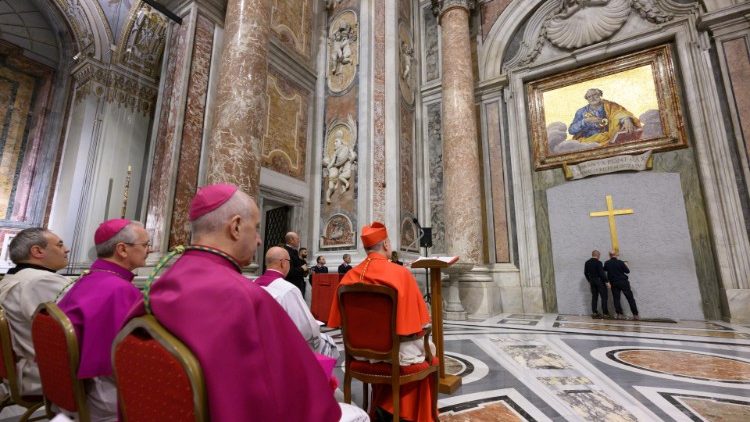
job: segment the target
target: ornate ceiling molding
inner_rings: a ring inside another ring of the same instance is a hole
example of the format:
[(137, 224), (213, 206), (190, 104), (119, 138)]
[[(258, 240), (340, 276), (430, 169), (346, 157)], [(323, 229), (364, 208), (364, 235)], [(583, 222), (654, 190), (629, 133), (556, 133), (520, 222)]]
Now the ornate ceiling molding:
[(54, 4), (61, 12), (72, 32), (74, 40), (78, 49), (75, 59), (81, 61), (89, 57), (102, 62), (110, 61), (110, 47), (114, 41), (110, 26), (99, 3), (94, 0), (54, 0)]
[(132, 6), (128, 16), (128, 20), (120, 35), (115, 59), (120, 65), (153, 80), (157, 80), (161, 70), (162, 57), (166, 41), (166, 33), (168, 22), (166, 17), (142, 1), (138, 1)]

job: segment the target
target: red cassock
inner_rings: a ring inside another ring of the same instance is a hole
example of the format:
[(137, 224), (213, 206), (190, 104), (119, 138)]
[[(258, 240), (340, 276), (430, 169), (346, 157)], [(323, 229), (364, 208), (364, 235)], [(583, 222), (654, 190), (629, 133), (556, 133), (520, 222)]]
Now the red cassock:
[[(420, 332), (424, 326), (430, 322), (430, 317), (427, 307), (413, 275), (407, 268), (390, 262), (384, 256), (377, 253), (370, 253), (366, 259), (347, 273), (341, 281), (339, 285), (348, 285), (360, 282), (389, 286), (398, 292), (398, 301), (396, 330), (399, 335), (410, 335)], [(400, 392), (400, 417), (412, 421), (432, 421), (432, 395), (438, 393), (432, 390), (429, 376), (425, 379), (402, 386)], [(373, 393), (372, 405), (380, 407), (389, 412), (393, 412), (392, 395), (390, 385), (372, 385)], [(339, 311), (338, 296), (334, 296), (327, 325), (331, 327), (339, 327), (341, 323), (341, 316)]]
[[(339, 421), (341, 410), (332, 393), (328, 378), (297, 328), (274, 299), (260, 287), (241, 275), (231, 262), (223, 257), (206, 251), (188, 250), (153, 285), (150, 292), (150, 302), (153, 313), (160, 323), (188, 346), (200, 362), (206, 382), (210, 420), (223, 422), (266, 421)], [(131, 313), (131, 317), (142, 315), (145, 309), (141, 303)]]

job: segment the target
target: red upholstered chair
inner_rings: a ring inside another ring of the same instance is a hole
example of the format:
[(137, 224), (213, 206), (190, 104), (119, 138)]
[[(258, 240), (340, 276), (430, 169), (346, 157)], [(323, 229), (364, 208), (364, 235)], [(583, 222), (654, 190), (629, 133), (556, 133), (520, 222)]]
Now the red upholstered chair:
[(47, 415), (35, 418), (29, 419), (32, 414), (38, 409), (44, 405), (43, 397), (38, 395), (30, 396), (21, 394), (21, 388), (17, 374), (17, 357), (12, 346), (12, 336), (9, 322), (2, 307), (0, 308), (0, 378), (6, 380), (10, 394), (0, 406), (0, 410), (6, 406), (15, 404), (26, 408), (26, 411), (18, 421), (23, 422), (45, 419), (53, 415)]
[(151, 314), (131, 320), (121, 331), (114, 342), (112, 353), (113, 367), (118, 387), (120, 413), (126, 422), (181, 421), (202, 422), (208, 420), (208, 413), (204, 380), (199, 362), (186, 346), (159, 324)]
[[(398, 420), (399, 410), (400, 386), (432, 376), (434, 392), (432, 405), (433, 413), (437, 421), (438, 361), (432, 354), (428, 343), (431, 327), (427, 328), (417, 335), (406, 337), (399, 336), (396, 332), (397, 292), (389, 287), (363, 283), (357, 283), (350, 285), (340, 286), (338, 290), (339, 306), (342, 322), (342, 332), (345, 348), (345, 368), (344, 391), (345, 401), (351, 404), (351, 378), (360, 380), (363, 384), (363, 407), (367, 410), (369, 401), (368, 384), (390, 384), (393, 394), (394, 418)], [(408, 366), (392, 365), (386, 362), (370, 363), (369, 360), (399, 362), (399, 346), (402, 340), (413, 340), (420, 337), (424, 339), (426, 361)]]
[(76, 420), (82, 422), (89, 422), (90, 420), (83, 381), (78, 379), (77, 375), (80, 359), (78, 340), (73, 326), (68, 318), (56, 304), (50, 302), (39, 305), (32, 320), (32, 337), (48, 414), (52, 414), (50, 405), (54, 404), (60, 408), (78, 414)]

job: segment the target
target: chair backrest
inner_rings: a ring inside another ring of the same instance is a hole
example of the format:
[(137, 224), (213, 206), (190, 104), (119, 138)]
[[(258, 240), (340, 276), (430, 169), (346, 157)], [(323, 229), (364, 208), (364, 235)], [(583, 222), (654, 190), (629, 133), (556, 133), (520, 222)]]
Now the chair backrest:
[(12, 344), (12, 336), (10, 328), (10, 324), (6, 316), (4, 308), (0, 307), (0, 378), (7, 380), (10, 388), (11, 397), (20, 397), (20, 389), (18, 383), (16, 364), (16, 356)]
[(164, 420), (173, 420), (202, 422), (208, 420), (208, 413), (204, 380), (201, 368), (197, 359), (185, 345), (170, 333), (150, 314), (132, 320), (120, 331), (113, 344), (112, 355), (113, 367), (118, 389), (120, 412), (127, 422), (144, 422)]
[(64, 313), (54, 302), (40, 304), (33, 317), (32, 324), (32, 338), (44, 396), (48, 401), (70, 412), (78, 412), (80, 420), (89, 420), (89, 415), (83, 383), (77, 376), (80, 360), (78, 340), (72, 323)]
[(396, 330), (397, 294), (391, 287), (364, 283), (354, 283), (356, 284), (338, 286), (339, 308), (342, 320), (342, 334), (347, 355), (376, 360), (387, 360), (393, 362), (399, 362), (399, 337)]

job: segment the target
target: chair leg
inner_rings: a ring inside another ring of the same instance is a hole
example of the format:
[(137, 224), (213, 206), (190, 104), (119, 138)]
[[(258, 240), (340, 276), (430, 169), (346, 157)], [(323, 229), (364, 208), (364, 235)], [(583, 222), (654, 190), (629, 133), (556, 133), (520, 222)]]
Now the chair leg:
[(31, 419), (30, 418), (34, 412), (40, 408), (44, 405), (43, 401), (29, 407), (19, 420), (19, 422), (36, 421), (36, 420), (47, 419), (46, 415), (39, 417)]
[(397, 383), (392, 385), (393, 410), (393, 415), (394, 421), (400, 421), (400, 384)]
[(364, 382), (363, 383), (363, 409), (367, 412), (369, 413), (370, 409), (369, 408), (369, 391), (368, 384)]
[(352, 379), (351, 375), (349, 371), (345, 371), (344, 382), (344, 399), (345, 403), (350, 404), (351, 404), (351, 383)]

